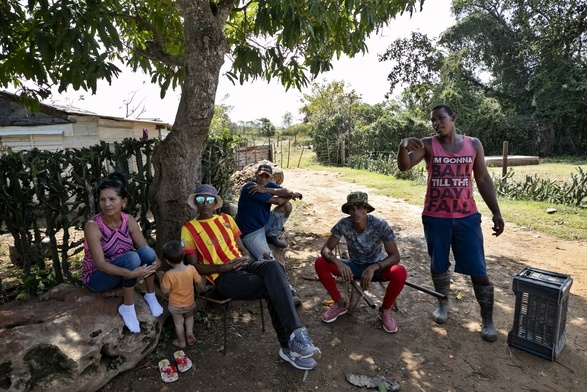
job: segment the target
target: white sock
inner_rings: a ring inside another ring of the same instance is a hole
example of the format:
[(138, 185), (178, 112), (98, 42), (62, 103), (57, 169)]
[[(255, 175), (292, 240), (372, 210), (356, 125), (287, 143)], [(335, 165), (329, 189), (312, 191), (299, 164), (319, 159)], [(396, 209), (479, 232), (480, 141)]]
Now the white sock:
[(147, 302), (154, 317), (158, 317), (159, 316), (163, 313), (163, 309), (159, 303), (154, 292), (152, 293), (146, 293), (144, 296), (145, 301)]
[(121, 315), (125, 324), (130, 331), (134, 333), (140, 333), (140, 327), (139, 322), (137, 318), (134, 305), (126, 305), (122, 304), (118, 309), (119, 314)]

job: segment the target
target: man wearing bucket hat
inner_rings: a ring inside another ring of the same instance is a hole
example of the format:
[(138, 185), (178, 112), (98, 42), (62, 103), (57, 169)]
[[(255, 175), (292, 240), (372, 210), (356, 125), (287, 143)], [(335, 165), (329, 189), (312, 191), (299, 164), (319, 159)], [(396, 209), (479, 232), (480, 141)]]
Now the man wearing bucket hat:
[(315, 360), (320, 354), (320, 350), (314, 346), (306, 328), (302, 326), (294, 306), (284, 268), (275, 260), (256, 260), (251, 258), (240, 237), (241, 231), (231, 216), (224, 214), (216, 215), (212, 212), (222, 206), (222, 200), (213, 186), (206, 184), (198, 186), (189, 198), (187, 203), (198, 211), (198, 217), (186, 223), (182, 228), (181, 236), (184, 243), (184, 251), (187, 262), (195, 266), (198, 272), (214, 283), (219, 293), (230, 298), (245, 300), (265, 299), (280, 346), (279, 354), (281, 358), (300, 370), (310, 370), (318, 366)]
[[(407, 276), (406, 269), (400, 264), (400, 256), (394, 240), (395, 236), (394, 232), (386, 221), (368, 214), (375, 210), (368, 202), (368, 195), (363, 192), (351, 192), (347, 197), (347, 201), (341, 208), (342, 212), (349, 215), (339, 220), (331, 230), (331, 234), (321, 250), (321, 256), (316, 260), (315, 267), (319, 279), (326, 289), (334, 302), (325, 312), (322, 316), (322, 321), (329, 323), (335, 321), (337, 317), (347, 313), (347, 306), (338, 289), (333, 275), (341, 276), (344, 281), (348, 282), (354, 279), (360, 279), (361, 286), (364, 290), (368, 289), (372, 281), (389, 281), (378, 315), (386, 332), (393, 333), (397, 331), (397, 325), (391, 313), (391, 309), (397, 297), (403, 289)], [(344, 236), (346, 241), (350, 260), (337, 258), (333, 251)]]

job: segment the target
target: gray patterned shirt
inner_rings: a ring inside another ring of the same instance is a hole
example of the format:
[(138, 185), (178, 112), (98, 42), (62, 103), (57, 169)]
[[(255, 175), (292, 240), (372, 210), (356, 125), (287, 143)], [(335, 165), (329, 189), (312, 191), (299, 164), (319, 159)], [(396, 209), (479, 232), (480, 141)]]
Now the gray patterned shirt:
[(383, 260), (387, 255), (383, 244), (394, 239), (395, 235), (389, 224), (384, 220), (367, 214), (367, 227), (360, 235), (354, 226), (350, 217), (346, 217), (339, 220), (331, 230), (331, 234), (340, 239), (344, 237), (347, 243), (350, 260), (358, 264), (371, 264)]

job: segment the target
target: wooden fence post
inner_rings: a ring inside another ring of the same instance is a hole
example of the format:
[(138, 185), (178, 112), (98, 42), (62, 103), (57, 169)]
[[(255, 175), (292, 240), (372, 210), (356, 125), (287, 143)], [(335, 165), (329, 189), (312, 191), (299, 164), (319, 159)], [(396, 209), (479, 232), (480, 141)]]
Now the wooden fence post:
[(289, 168), (290, 155), (291, 147), (291, 139), (288, 139), (288, 151), (287, 164), (287, 168)]
[(298, 162), (297, 168), (301, 167), (300, 166), (301, 161), (303, 153), (305, 147), (303, 146), (301, 146), (301, 151), (300, 156)]
[(506, 181), (505, 180), (507, 175), (508, 157), (508, 141), (504, 141), (503, 144), (503, 152), (502, 175), (502, 180)]

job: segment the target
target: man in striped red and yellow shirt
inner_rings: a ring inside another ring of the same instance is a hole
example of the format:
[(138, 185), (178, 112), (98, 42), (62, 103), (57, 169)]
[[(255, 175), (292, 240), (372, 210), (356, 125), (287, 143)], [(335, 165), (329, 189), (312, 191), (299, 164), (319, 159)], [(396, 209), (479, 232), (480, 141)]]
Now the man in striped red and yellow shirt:
[(198, 217), (188, 222), (183, 226), (181, 235), (184, 245), (184, 251), (187, 262), (195, 266), (198, 272), (214, 283), (218, 292), (225, 297), (243, 300), (265, 299), (281, 348), (279, 352), (280, 357), (297, 368), (303, 370), (310, 370), (318, 366), (315, 360), (320, 354), (320, 350), (314, 346), (306, 328), (302, 326), (294, 306), (289, 284), (283, 267), (274, 259), (253, 260), (240, 239), (241, 233), (233, 218), (225, 214), (215, 215), (214, 211), (222, 206), (222, 201), (213, 185), (203, 184), (188, 198), (188, 204), (198, 211)]

